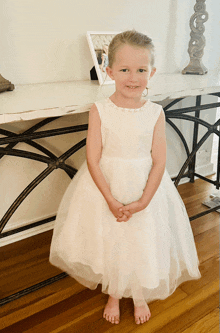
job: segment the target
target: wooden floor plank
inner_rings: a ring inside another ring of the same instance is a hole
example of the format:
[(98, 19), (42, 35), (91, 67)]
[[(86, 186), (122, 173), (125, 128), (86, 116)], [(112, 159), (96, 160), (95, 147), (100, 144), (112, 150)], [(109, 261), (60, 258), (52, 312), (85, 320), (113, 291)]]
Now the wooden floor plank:
[(220, 223), (219, 217), (219, 213), (214, 212), (207, 215), (201, 217), (192, 221), (191, 220), (191, 225), (193, 232), (194, 236), (198, 236), (197, 235), (209, 230), (210, 229), (214, 227), (219, 226), (219, 221)]
[(215, 309), (215, 310), (211, 312), (200, 320), (198, 321), (187, 329), (181, 332), (182, 333), (219, 333), (219, 309)]
[(219, 228), (220, 227), (216, 226), (196, 236), (195, 239), (198, 255), (200, 262), (201, 263), (215, 256), (219, 253)]

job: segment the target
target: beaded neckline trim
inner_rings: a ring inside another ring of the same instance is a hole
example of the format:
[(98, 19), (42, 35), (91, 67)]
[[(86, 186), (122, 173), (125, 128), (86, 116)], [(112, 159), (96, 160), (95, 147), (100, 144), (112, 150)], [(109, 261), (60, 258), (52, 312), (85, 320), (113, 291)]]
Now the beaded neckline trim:
[(146, 100), (146, 102), (139, 108), (125, 108), (117, 106), (116, 104), (112, 102), (110, 98), (108, 96), (107, 100), (115, 109), (119, 109), (125, 111), (135, 112), (140, 111), (146, 106), (149, 101), (150, 100)]

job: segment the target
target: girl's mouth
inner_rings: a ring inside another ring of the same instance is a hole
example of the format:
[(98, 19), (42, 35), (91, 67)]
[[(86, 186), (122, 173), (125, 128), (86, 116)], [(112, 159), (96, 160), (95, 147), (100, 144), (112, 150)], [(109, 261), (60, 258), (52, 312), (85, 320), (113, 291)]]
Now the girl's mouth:
[(138, 88), (138, 86), (126, 86), (130, 89), (134, 89)]

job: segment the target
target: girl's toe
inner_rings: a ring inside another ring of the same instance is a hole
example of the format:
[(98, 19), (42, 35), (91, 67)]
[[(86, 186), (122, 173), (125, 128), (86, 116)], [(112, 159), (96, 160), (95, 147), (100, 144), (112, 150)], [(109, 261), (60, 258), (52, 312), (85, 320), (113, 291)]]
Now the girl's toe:
[(135, 317), (136, 324), (140, 324), (140, 318), (139, 317)]

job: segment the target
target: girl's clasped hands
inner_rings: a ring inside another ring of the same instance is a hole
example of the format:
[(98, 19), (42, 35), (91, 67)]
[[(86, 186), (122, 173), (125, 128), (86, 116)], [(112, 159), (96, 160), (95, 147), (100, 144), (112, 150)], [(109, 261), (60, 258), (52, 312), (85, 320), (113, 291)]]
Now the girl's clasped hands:
[(127, 205), (124, 205), (115, 199), (114, 199), (109, 202), (108, 203), (109, 208), (110, 210), (116, 218), (116, 221), (119, 222), (126, 222), (131, 218), (133, 214), (142, 210), (145, 208), (141, 202), (139, 201), (135, 201)]

